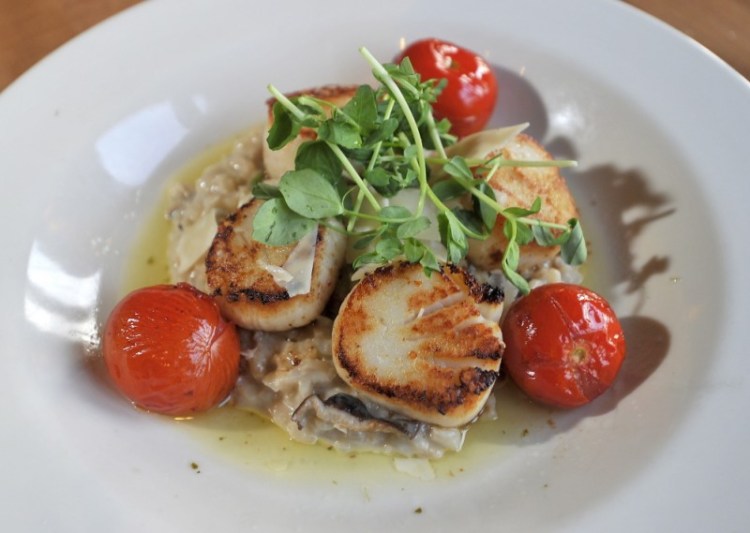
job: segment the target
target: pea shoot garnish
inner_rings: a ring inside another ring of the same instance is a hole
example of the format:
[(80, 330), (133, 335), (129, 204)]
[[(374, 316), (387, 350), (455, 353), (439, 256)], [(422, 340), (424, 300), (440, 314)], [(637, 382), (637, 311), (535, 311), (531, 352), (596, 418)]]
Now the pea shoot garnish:
[[(363, 84), (343, 107), (306, 95), (288, 98), (271, 84), (269, 90), (276, 100), (272, 108), (273, 124), (266, 139), (270, 148), (277, 151), (298, 136), (303, 127), (313, 131), (316, 139), (304, 142), (296, 154), (295, 169), (284, 174), (277, 187), (261, 182), (254, 187), (254, 196), (267, 200), (255, 216), (253, 238), (269, 245), (293, 244), (319, 224), (347, 233), (360, 253), (352, 267), (387, 263), (399, 257), (421, 265), (427, 273), (438, 270), (441, 262), (459, 263), (466, 257), (470, 239), (487, 239), (497, 221), (503, 220), (503, 230), (508, 241), (500, 264), (504, 275), (523, 293), (530, 291), (527, 281), (517, 272), (521, 246), (534, 241), (542, 246), (560, 246), (563, 261), (574, 266), (585, 261), (587, 253), (581, 226), (575, 217), (563, 225), (530, 218), (541, 211), (541, 199), (526, 207), (500, 205), (488, 181), (499, 168), (519, 166), (572, 166), (572, 161), (511, 161), (498, 156), (487, 159), (468, 158), (461, 155), (448, 155), (446, 148), (456, 142), (447, 120), (435, 120), (432, 106), (445, 83), (437, 80), (421, 80), (407, 57), (399, 64), (380, 64), (364, 46), (360, 52), (370, 65), (378, 88)], [(418, 191), (416, 205), (409, 207), (388, 201), (406, 189)], [(440, 242), (424, 238), (425, 231), (436, 223)]]

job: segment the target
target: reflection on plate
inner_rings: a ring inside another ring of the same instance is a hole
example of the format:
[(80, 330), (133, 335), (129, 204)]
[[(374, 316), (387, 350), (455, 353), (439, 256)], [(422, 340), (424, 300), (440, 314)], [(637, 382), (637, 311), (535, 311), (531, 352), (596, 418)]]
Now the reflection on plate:
[[(89, 32), (52, 56), (8, 89), (0, 100), (0, 146), (14, 146), (2, 154), (6, 232), (4, 352), (0, 369), (7, 400), (2, 407), (8, 464), (2, 495), (10, 530), (55, 531), (160, 529), (361, 530), (425, 531), (461, 525), (471, 531), (491, 521), (513, 530), (736, 530), (750, 519), (742, 500), (750, 472), (742, 445), (750, 436), (740, 421), (750, 398), (742, 352), (748, 340), (748, 313), (739, 299), (750, 292), (742, 271), (748, 253), (732, 241), (735, 229), (749, 226), (740, 200), (748, 191), (740, 142), (750, 121), (750, 87), (730, 69), (679, 34), (627, 7), (613, 2), (496, 2), (458, 16), (451, 4), (388, 2), (359, 25), (357, 9), (324, 2), (309, 14), (300, 2), (268, 7), (263, 19), (240, 0), (146, 3)], [(143, 220), (152, 212), (165, 179), (201, 151), (262, 118), (267, 82), (286, 90), (326, 83), (367, 81), (367, 69), (355, 50), (364, 43), (382, 60), (394, 56), (400, 37), (410, 40), (430, 35), (452, 39), (487, 55), (501, 80), (501, 99), (494, 125), (531, 121), (531, 131), (558, 157), (579, 159), (579, 167), (567, 175), (580, 204), (593, 255), (587, 282), (612, 300), (626, 330), (630, 355), (615, 389), (590, 406), (570, 413), (529, 408), (534, 421), (514, 420), (505, 436), (478, 432), (470, 459), (429, 483), (388, 470), (373, 474), (366, 461), (353, 461), (345, 472), (321, 471), (289, 461), (282, 472), (272, 464), (226, 452), (173, 423), (135, 412), (111, 391), (85, 347), (96, 342), (96, 327), (117, 298), (127, 256)]]

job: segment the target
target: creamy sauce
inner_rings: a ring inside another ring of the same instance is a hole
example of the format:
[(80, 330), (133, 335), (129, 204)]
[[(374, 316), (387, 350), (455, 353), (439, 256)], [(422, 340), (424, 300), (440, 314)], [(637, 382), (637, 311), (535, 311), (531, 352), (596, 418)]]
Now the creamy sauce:
[[(373, 453), (340, 453), (325, 445), (308, 445), (292, 441), (282, 429), (254, 414), (230, 407), (222, 407), (192, 418), (176, 420), (176, 424), (211, 450), (250, 472), (314, 483), (329, 477), (332, 483), (357, 480), (366, 475), (369, 479), (400, 478), (407, 475), (395, 470), (392, 457)], [(526, 442), (544, 440), (555, 430), (554, 411), (532, 403), (509, 381), (495, 388), (497, 420), (476, 423), (468, 432), (463, 449), (457, 453), (447, 453), (443, 458), (430, 461), (437, 479), (445, 479), (480, 470)], [(143, 286), (169, 282), (169, 270), (166, 252), (170, 223), (165, 216), (168, 201), (166, 192), (171, 184), (196, 182), (205, 168), (230, 153), (236, 136), (201, 153), (166, 183), (162, 196), (146, 221), (130, 253), (126, 266), (122, 295)]]
[[(344, 453), (338, 452), (323, 444), (309, 445), (292, 441), (283, 430), (253, 414), (229, 407), (222, 407), (188, 420), (177, 420), (178, 425), (207, 448), (253, 474), (267, 475), (312, 484), (325, 480), (335, 483), (360, 481), (365, 475), (367, 480), (398, 479), (406, 475), (395, 470), (392, 457), (368, 452)], [(526, 443), (547, 439), (555, 429), (554, 412), (531, 403), (510, 383), (505, 383), (496, 390), (498, 420), (476, 423), (468, 432), (464, 448), (458, 453), (447, 453), (442, 459), (430, 460), (436, 479), (448, 479), (484, 469)]]
[(122, 296), (139, 287), (170, 282), (169, 267), (167, 256), (168, 237), (171, 224), (165, 214), (168, 208), (168, 197), (167, 192), (172, 185), (179, 183), (192, 183), (198, 180), (205, 168), (218, 161), (230, 153), (239, 135), (236, 135), (208, 149), (197, 156), (171, 178), (166, 184), (154, 210), (148, 217), (142, 227), (133, 247), (128, 256), (128, 261), (125, 267)]

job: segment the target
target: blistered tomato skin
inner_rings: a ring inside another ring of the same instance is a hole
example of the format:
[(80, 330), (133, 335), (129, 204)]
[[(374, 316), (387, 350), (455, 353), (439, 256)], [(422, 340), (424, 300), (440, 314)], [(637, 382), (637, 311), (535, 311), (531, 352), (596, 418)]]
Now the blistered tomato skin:
[(520, 388), (534, 400), (553, 406), (567, 408), (584, 405), (602, 394), (615, 380), (625, 355), (625, 341), (621, 326), (614, 312), (606, 300), (589, 289), (571, 284), (558, 283), (538, 287), (512, 305), (503, 323), (503, 333), (506, 346), (503, 362), (508, 373)]
[(239, 370), (240, 350), (239, 340), (235, 325), (222, 319), (218, 306), (212, 298), (185, 283), (174, 285), (160, 285), (136, 290), (120, 301), (110, 315), (104, 329), (103, 342), (104, 360), (109, 373), (118, 389), (137, 406), (148, 411), (175, 416), (184, 416), (208, 410), (226, 398), (236, 382)]
[(405, 57), (409, 57), (414, 68), (421, 76), (422, 80), (446, 78), (447, 84), (433, 107), (438, 118), (446, 118), (452, 122), (451, 132), (460, 137), (482, 130), (490, 119), (498, 98), (498, 84), (492, 69), (480, 56), (469, 50), (446, 41), (432, 38), (417, 41), (407, 47), (396, 59), (398, 63)]

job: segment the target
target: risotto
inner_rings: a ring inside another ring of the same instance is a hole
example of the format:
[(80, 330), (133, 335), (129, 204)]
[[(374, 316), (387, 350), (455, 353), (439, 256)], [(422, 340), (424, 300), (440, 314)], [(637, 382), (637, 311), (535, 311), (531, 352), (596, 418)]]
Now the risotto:
[[(457, 428), (444, 427), (414, 420), (389, 410), (359, 393), (340, 378), (331, 359), (332, 317), (322, 315), (309, 325), (283, 332), (243, 331), (241, 338), (243, 362), (241, 376), (230, 398), (231, 404), (262, 416), (282, 428), (295, 440), (306, 443), (322, 442), (343, 451), (366, 451), (415, 457), (438, 458), (446, 452), (461, 450), (468, 425)], [(205, 259), (221, 221), (251, 199), (253, 182), (264, 177), (262, 158), (264, 131), (263, 127), (255, 127), (240, 135), (228, 156), (206, 168), (194, 184), (176, 184), (169, 192), (170, 204), (167, 215), (171, 222), (168, 252), (172, 282), (185, 281), (207, 292)], [(555, 258), (537, 265), (523, 273), (533, 287), (547, 283), (563, 281), (579, 283), (582, 278), (578, 270)], [(469, 265), (470, 272), (481, 282), (500, 288), (508, 299), (514, 299), (518, 291), (499, 270), (485, 271)], [(342, 269), (339, 294), (334, 294), (325, 314), (332, 315), (353, 283), (351, 269)], [(494, 419), (496, 415), (494, 397), (490, 396), (478, 419)]]

